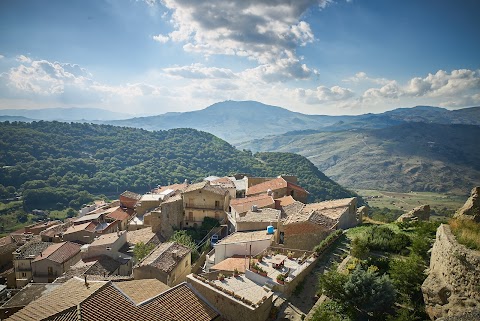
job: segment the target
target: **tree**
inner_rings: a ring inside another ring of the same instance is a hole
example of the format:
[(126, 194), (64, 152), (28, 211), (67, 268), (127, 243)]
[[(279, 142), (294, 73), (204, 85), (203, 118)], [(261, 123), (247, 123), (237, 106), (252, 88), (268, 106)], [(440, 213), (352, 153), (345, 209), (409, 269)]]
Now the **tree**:
[(180, 231), (175, 231), (175, 233), (170, 237), (169, 241), (176, 242), (180, 244), (184, 245), (190, 248), (192, 252), (192, 261), (196, 261), (196, 260), (199, 256), (199, 254), (195, 243), (191, 237), (189, 236), (185, 230), (178, 230)]
[(397, 291), (407, 296), (415, 302), (423, 300), (421, 289), (421, 286), (426, 277), (425, 272), (426, 267), (423, 259), (418, 255), (413, 254), (404, 259), (396, 259), (391, 261), (390, 266), (390, 275)]
[(352, 256), (357, 257), (355, 258), (363, 259), (368, 255), (369, 251), (368, 245), (366, 241), (366, 240), (357, 237), (352, 240), (351, 244), (351, 248), (350, 252)]
[(134, 257), (137, 262), (144, 258), (146, 256), (155, 248), (155, 244), (148, 244), (148, 245), (142, 242), (138, 242), (134, 247), (133, 251)]

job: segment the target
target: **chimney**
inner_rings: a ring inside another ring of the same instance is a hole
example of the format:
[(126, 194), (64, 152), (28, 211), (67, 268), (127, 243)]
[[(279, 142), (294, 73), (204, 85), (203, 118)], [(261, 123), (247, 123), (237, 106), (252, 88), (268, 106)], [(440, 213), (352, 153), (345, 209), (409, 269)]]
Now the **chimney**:
[(258, 206), (256, 205), (252, 205), (251, 211), (253, 212), (257, 212), (258, 210)]

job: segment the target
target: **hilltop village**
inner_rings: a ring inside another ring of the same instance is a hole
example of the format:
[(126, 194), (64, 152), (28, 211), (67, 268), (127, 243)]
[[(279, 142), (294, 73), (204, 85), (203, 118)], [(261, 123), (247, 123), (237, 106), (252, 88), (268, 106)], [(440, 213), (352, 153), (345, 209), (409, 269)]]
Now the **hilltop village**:
[[(357, 198), (340, 199), (307, 204), (308, 192), (299, 185), (295, 176), (263, 177), (250, 177), (246, 175), (237, 175), (230, 177), (207, 177), (201, 182), (159, 186), (144, 195), (124, 191), (115, 202), (98, 201), (81, 209), (76, 217), (63, 221), (51, 221), (26, 227), (0, 239), (2, 276), (8, 287), (17, 289), (0, 308), (0, 318), (11, 320), (155, 320), (182, 320), (267, 320), (274, 302), (280, 296), (287, 298), (311, 270), (318, 259), (318, 244), (325, 238), (339, 235), (338, 231), (355, 226), (361, 222), (366, 207), (357, 208)], [(198, 230), (207, 222), (216, 224), (193, 247), (170, 240), (183, 229)], [(144, 254), (137, 255), (136, 250), (143, 250)], [(1, 292), (6, 293), (6, 285)]]

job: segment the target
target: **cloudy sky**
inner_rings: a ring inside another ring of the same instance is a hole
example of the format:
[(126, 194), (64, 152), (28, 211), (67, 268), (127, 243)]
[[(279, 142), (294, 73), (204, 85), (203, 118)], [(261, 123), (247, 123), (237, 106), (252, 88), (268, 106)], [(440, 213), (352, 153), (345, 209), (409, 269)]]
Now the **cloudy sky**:
[(254, 100), (309, 114), (358, 114), (419, 105), (431, 105), (452, 108), (480, 105), (480, 18), (480, 1), (474, 0), (224, 0), (2, 0), (0, 6), (0, 108), (95, 107), (141, 115), (201, 109), (215, 102), (227, 100)]

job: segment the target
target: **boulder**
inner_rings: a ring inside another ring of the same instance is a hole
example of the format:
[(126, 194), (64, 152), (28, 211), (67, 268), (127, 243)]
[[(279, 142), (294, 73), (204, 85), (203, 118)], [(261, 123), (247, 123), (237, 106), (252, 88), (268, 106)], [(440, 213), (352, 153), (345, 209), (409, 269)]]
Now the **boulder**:
[(472, 189), (470, 196), (465, 203), (462, 208), (461, 208), (455, 213), (454, 218), (470, 219), (480, 223), (480, 187), (477, 186)]
[(430, 206), (428, 205), (424, 205), (417, 207), (410, 211), (400, 216), (397, 220), (397, 222), (402, 222), (419, 221), (417, 220), (424, 221), (428, 221), (430, 216)]

